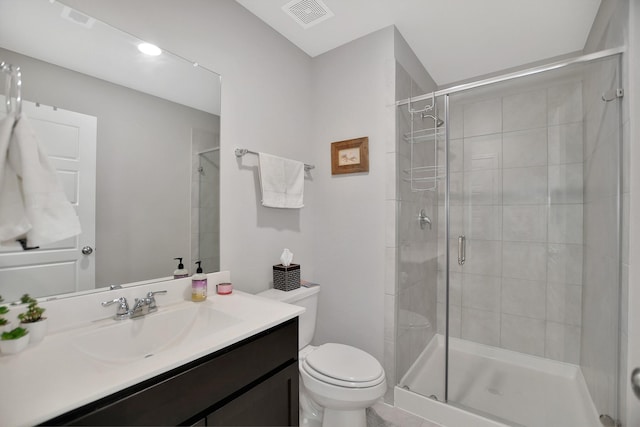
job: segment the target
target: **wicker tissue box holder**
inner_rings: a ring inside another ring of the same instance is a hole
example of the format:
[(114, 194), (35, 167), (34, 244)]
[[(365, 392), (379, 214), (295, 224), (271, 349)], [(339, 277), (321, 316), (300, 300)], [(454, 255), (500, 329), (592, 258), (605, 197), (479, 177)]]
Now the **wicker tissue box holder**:
[(274, 288), (284, 291), (289, 291), (300, 288), (300, 264), (293, 264), (286, 266), (279, 264), (273, 266), (273, 278)]

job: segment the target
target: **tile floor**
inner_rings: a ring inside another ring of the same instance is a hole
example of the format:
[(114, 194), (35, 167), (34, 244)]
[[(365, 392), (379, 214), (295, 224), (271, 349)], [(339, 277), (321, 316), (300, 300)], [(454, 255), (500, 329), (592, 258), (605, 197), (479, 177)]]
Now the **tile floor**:
[(421, 418), (397, 408), (389, 405), (381, 401), (379, 401), (367, 410), (367, 427), (444, 427), (442, 426), (425, 420)]

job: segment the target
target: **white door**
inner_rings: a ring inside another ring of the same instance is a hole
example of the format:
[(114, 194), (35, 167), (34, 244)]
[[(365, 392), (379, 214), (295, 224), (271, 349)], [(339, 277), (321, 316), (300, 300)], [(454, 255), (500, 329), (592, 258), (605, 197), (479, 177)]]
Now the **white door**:
[[(0, 293), (6, 301), (17, 300), (24, 292), (35, 296), (46, 296), (91, 289), (95, 288), (95, 254), (82, 254), (83, 247), (95, 249), (96, 136), (97, 128), (97, 118), (92, 116), (46, 106), (38, 106), (31, 102), (24, 101), (22, 107), (58, 175), (69, 200), (75, 208), (80, 220), (82, 233), (78, 236), (33, 250), (12, 249), (6, 248), (0, 249)], [(4, 108), (0, 108), (0, 118), (5, 116)], [(0, 100), (4, 107), (4, 98), (0, 95)]]

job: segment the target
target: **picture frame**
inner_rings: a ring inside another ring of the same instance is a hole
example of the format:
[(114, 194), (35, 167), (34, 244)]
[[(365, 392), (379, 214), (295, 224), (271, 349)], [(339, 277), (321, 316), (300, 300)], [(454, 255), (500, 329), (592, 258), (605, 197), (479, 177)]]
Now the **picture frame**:
[(332, 175), (356, 173), (365, 172), (369, 172), (369, 162), (368, 137), (358, 138), (335, 142), (331, 143), (331, 157)]

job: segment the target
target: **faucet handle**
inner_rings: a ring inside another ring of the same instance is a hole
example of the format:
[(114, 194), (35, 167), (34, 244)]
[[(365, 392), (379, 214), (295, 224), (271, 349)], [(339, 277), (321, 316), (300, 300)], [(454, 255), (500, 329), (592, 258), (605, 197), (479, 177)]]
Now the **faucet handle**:
[(152, 291), (147, 293), (147, 297), (146, 297), (150, 312), (153, 311), (157, 310), (157, 305), (155, 299), (155, 295), (160, 294), (167, 294), (167, 290), (163, 290), (159, 291)]
[(122, 297), (109, 301), (102, 302), (101, 305), (105, 307), (118, 303), (119, 305), (114, 318), (118, 320), (126, 318), (129, 314), (129, 308), (128, 303), (125, 297)]

